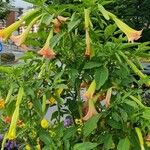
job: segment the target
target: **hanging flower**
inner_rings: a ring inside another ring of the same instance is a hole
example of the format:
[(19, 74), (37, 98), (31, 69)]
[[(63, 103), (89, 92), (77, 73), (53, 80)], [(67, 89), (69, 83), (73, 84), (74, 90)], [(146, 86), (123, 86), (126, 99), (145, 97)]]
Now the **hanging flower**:
[(86, 30), (86, 46), (85, 57), (91, 57), (92, 52), (91, 50), (91, 46), (90, 39), (89, 32), (90, 31)]
[(61, 29), (60, 28), (63, 22), (64, 23), (68, 18), (69, 17), (57, 16), (57, 18), (56, 18), (52, 21), (54, 24), (54, 31), (55, 33), (59, 33)]
[(17, 122), (19, 115), (19, 107), (18, 105), (15, 109), (14, 113), (13, 114), (11, 122), (7, 136), (8, 139), (11, 140), (15, 139), (16, 137), (16, 132)]
[(6, 41), (17, 28), (22, 24), (23, 20), (18, 20), (20, 21), (16, 21), (16, 22), (12, 24), (8, 27), (4, 29), (0, 30), (0, 37), (1, 41)]
[(51, 59), (55, 58), (55, 54), (56, 55), (52, 48), (50, 46), (50, 39), (52, 38), (53, 34), (53, 30), (51, 30), (49, 35), (44, 46), (41, 50), (38, 51), (38, 54), (44, 56), (42, 57)]
[(95, 80), (93, 80), (88, 89), (83, 95), (83, 97), (85, 97), (87, 99), (91, 99), (93, 96), (95, 92), (96, 88), (96, 84)]
[(28, 46), (27, 48), (26, 45), (24, 43), (32, 27), (41, 16), (41, 15), (33, 19), (24, 32), (20, 35), (16, 36), (12, 35), (10, 38), (14, 43), (15, 45), (20, 47), (25, 50), (29, 50)]
[(135, 30), (130, 27), (119, 19), (113, 14), (109, 12), (107, 13), (111, 16), (109, 17), (113, 17), (112, 18), (115, 22), (119, 29), (126, 34), (127, 37), (129, 42), (134, 42), (134, 41), (139, 39), (141, 37), (142, 31), (143, 30), (139, 31)]
[(24, 14), (26, 15), (24, 15), (20, 18), (21, 19), (12, 24), (8, 27), (4, 29), (0, 30), (0, 40), (2, 41), (6, 41), (11, 35), (14, 31), (18, 29), (18, 28), (24, 21), (25, 20), (29, 17), (35, 13), (38, 13), (36, 12), (40, 10), (38, 9), (34, 9), (36, 10), (32, 10), (26, 13)]
[(86, 37), (85, 38), (86, 42), (86, 46), (85, 57), (89, 57), (90, 58), (92, 53), (91, 48), (91, 44), (89, 32), (90, 20), (90, 9), (85, 9), (84, 12), (84, 17), (85, 27), (85, 31)]
[(109, 88), (106, 94), (105, 103), (106, 108), (108, 108), (110, 106), (110, 102), (112, 93), (112, 88)]
[(83, 117), (83, 120), (86, 121), (92, 117), (93, 116), (99, 113), (96, 111), (96, 110), (93, 99), (89, 99), (91, 100), (88, 100), (88, 110), (87, 114)]

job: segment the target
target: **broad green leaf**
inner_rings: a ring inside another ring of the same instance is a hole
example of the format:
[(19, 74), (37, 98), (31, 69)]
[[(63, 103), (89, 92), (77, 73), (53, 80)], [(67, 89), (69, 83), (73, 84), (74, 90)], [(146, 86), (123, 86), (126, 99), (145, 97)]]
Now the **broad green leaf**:
[(107, 150), (111, 149), (113, 145), (113, 141), (112, 136), (111, 134), (107, 134), (104, 141), (104, 146), (106, 150)]
[(85, 124), (83, 128), (83, 134), (85, 137), (89, 136), (92, 132), (93, 130), (97, 128), (97, 122), (99, 121), (100, 115), (98, 115), (100, 114), (96, 115), (89, 119)]
[(69, 22), (68, 27), (68, 32), (69, 32), (78, 25), (81, 21), (81, 19), (76, 20), (71, 22)]
[(117, 146), (117, 150), (129, 150), (130, 148), (130, 142), (128, 138), (127, 137), (125, 138), (120, 140)]
[(108, 123), (112, 128), (117, 129), (121, 129), (122, 127), (121, 123), (116, 121), (112, 119), (110, 119), (109, 118)]
[(146, 108), (143, 112), (143, 113), (142, 117), (150, 121), (150, 108)]
[(101, 66), (101, 64), (97, 62), (89, 62), (85, 63), (84, 69), (89, 69), (96, 68)]
[(106, 20), (109, 20), (110, 18), (107, 11), (105, 9), (101, 4), (98, 4), (98, 8), (99, 10), (102, 14)]
[(98, 91), (101, 87), (101, 85), (102, 87), (108, 78), (108, 73), (109, 75), (108, 70), (105, 66), (103, 66), (101, 67), (100, 68), (96, 70), (95, 74), (96, 88)]
[(68, 127), (64, 133), (63, 140), (65, 140), (69, 139), (73, 136), (74, 136), (76, 132), (76, 128), (74, 127), (70, 127), (69, 129)]
[(39, 138), (41, 138), (39, 139), (45, 143), (45, 145), (51, 145), (53, 142), (51, 138), (48, 134), (40, 132)]
[(131, 100), (125, 99), (127, 100), (123, 103), (125, 103), (130, 106), (135, 108), (139, 108), (138, 107), (137, 103)]
[(93, 148), (97, 147), (98, 144), (97, 143), (85, 142), (84, 143), (80, 143), (75, 145), (73, 149), (74, 150), (93, 150)]
[(41, 22), (47, 25), (49, 25), (51, 23), (54, 16), (54, 13), (53, 15), (47, 14), (42, 18)]
[(113, 25), (108, 25), (104, 31), (104, 33), (106, 37), (107, 38), (113, 34), (117, 27), (114, 23)]
[(61, 34), (57, 34), (51, 38), (50, 44), (53, 49), (56, 45), (57, 45), (60, 40), (64, 35), (65, 33)]

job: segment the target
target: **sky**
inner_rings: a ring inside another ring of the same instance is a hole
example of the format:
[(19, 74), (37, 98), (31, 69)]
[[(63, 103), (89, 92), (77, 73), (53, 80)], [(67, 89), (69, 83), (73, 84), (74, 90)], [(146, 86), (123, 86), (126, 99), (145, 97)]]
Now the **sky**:
[(15, 7), (27, 8), (29, 6), (31, 6), (29, 3), (25, 2), (22, 0), (14, 0), (13, 5), (17, 6)]

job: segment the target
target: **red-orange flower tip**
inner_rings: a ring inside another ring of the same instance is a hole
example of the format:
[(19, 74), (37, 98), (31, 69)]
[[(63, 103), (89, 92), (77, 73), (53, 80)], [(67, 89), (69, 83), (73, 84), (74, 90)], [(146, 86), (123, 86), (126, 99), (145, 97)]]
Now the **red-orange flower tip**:
[(142, 31), (143, 30), (139, 31), (134, 30), (134, 31), (127, 35), (128, 40), (129, 42), (133, 42), (137, 40), (141, 37)]
[(89, 102), (88, 105), (88, 110), (87, 114), (83, 117), (83, 120), (86, 121), (88, 120), (93, 116), (99, 113), (97, 112), (95, 107), (94, 104), (93, 100), (91, 99), (87, 102)]
[(38, 54), (44, 57), (44, 58), (48, 58), (51, 59), (55, 58), (55, 54), (56, 55), (54, 51), (53, 50), (53, 49), (43, 47), (39, 52), (38, 50)]

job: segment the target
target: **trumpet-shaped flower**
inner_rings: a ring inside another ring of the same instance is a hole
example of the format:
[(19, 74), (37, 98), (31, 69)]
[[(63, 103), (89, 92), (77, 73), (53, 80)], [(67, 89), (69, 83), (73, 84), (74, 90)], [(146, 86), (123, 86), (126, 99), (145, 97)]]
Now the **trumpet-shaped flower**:
[(96, 84), (95, 80), (93, 80), (88, 89), (83, 95), (83, 97), (85, 97), (87, 99), (91, 99), (93, 96), (95, 92), (96, 88)]
[(110, 106), (110, 102), (112, 93), (112, 88), (109, 88), (106, 94), (105, 103), (106, 108), (108, 108)]
[(130, 27), (119, 19), (113, 14), (109, 12), (107, 13), (111, 16), (109, 17), (113, 17), (112, 18), (115, 22), (119, 29), (126, 34), (127, 37), (129, 42), (134, 42), (134, 41), (139, 39), (141, 37), (142, 31), (143, 30), (139, 31), (135, 30)]
[(84, 15), (85, 25), (85, 29), (89, 30), (90, 20), (90, 9), (84, 9)]
[(32, 20), (25, 31), (20, 35), (16, 36), (12, 35), (10, 38), (14, 43), (16, 46), (19, 46), (23, 49), (28, 50), (28, 49), (24, 43), (32, 27), (35, 23), (41, 16), (41, 15), (37, 17)]
[(48, 37), (44, 46), (41, 50), (38, 51), (38, 54), (43, 56), (45, 58), (49, 58), (50, 59), (54, 58), (56, 54), (55, 53), (51, 47), (50, 46), (50, 39), (51, 39), (53, 35), (53, 31), (52, 29)]
[(18, 29), (18, 28), (24, 21), (25, 20), (35, 13), (38, 13), (36, 12), (40, 10), (38, 9), (34, 9), (36, 10), (32, 10), (28, 12), (20, 18), (21, 19), (12, 24), (8, 27), (4, 29), (0, 30), (0, 40), (3, 41), (1, 40), (6, 41), (16, 29)]
[(7, 136), (8, 139), (11, 140), (15, 139), (16, 137), (16, 130), (17, 122), (19, 115), (19, 107), (18, 105), (15, 109), (14, 113), (13, 114), (11, 123), (9, 129)]
[(6, 41), (17, 28), (21, 25), (24, 20), (18, 20), (20, 21), (16, 21), (16, 22), (12, 24), (8, 27), (4, 29), (0, 30), (0, 37), (1, 41)]
[(94, 104), (94, 100), (93, 99), (89, 99), (88, 102), (88, 109), (87, 113), (83, 118), (83, 120), (87, 121), (89, 119), (93, 116), (99, 113), (97, 111)]
[(87, 57), (91, 57), (92, 51), (91, 50), (91, 46), (90, 39), (89, 32), (90, 31), (86, 30), (86, 47), (85, 56)]
[(54, 24), (54, 31), (55, 33), (59, 33), (61, 29), (60, 28), (63, 22), (64, 24), (65, 20), (66, 22), (68, 18), (69, 17), (57, 16), (57, 18), (56, 18), (52, 21)]

